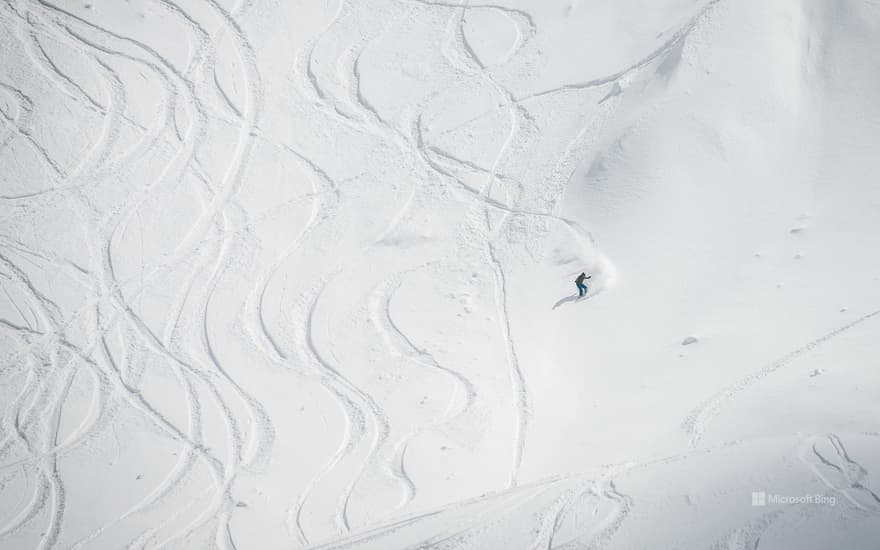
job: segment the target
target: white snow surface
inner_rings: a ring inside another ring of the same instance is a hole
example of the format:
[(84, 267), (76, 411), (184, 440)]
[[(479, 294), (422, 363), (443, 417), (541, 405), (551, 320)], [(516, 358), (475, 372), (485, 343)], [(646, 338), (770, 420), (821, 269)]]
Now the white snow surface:
[[(447, 549), (869, 549), (880, 541), (880, 189), (877, 178), (880, 107), (880, 2), (865, 0), (613, 0), (163, 0), (3, 0), (0, 14), (0, 548)], [(582, 270), (592, 275), (586, 299), (577, 300), (573, 280)]]

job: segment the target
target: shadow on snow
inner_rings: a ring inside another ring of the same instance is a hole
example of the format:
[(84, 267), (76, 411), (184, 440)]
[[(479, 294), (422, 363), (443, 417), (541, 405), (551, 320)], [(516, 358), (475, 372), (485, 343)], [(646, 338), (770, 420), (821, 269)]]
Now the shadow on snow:
[(571, 302), (577, 302), (583, 299), (586, 299), (588, 295), (581, 297), (574, 295), (570, 295), (572, 296), (567, 296), (563, 298), (558, 301), (553, 305), (552, 309), (556, 309), (562, 305)]

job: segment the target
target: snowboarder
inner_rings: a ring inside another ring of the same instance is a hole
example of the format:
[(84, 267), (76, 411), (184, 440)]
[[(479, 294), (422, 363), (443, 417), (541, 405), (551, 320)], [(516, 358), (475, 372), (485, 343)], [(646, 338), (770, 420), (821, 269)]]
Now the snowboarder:
[(588, 291), (587, 287), (584, 283), (584, 279), (590, 279), (591, 275), (589, 276), (582, 272), (576, 279), (575, 281), (579, 294), (579, 298), (584, 296)]

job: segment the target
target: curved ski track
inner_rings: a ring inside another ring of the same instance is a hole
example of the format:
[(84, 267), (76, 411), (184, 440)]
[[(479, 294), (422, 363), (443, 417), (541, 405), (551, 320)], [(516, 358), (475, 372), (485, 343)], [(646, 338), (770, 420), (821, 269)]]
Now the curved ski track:
[[(17, 344), (0, 365), (0, 376), (9, 390), (0, 421), (0, 473), (16, 472), (27, 488), (12, 514), (0, 518), (0, 545), (39, 532), (38, 548), (91, 548), (122, 528), (131, 529), (130, 548), (181, 546), (197, 539), (221, 548), (237, 548), (236, 515), (246, 513), (237, 490), (242, 478), (257, 479), (271, 463), (279, 431), (258, 386), (251, 383), (248, 368), (282, 374), (291, 385), (317, 384), (343, 420), (343, 433), (326, 435), (339, 443), (281, 506), (290, 543), (313, 547), (351, 548), (433, 517), (481, 509), (464, 524), (429, 536), (413, 547), (458, 548), (536, 501), (548, 503), (536, 514), (533, 549), (597, 546), (610, 541), (634, 504), (616, 488), (613, 478), (648, 463), (612, 468), (598, 480), (569, 476), (520, 485), (520, 470), (527, 452), (531, 400), (527, 367), (517, 355), (518, 322), (512, 318), (509, 295), (509, 221), (519, 217), (561, 224), (585, 247), (596, 247), (587, 231), (555, 212), (577, 163), (588, 151), (616, 104), (610, 100), (550, 164), (548, 206), (536, 208), (514, 192), (522, 184), (505, 169), (535, 131), (527, 102), (610, 85), (661, 58), (682, 42), (718, 0), (712, 0), (655, 50), (615, 74), (518, 97), (475, 51), (463, 27), (468, 9), (501, 11), (516, 27), (517, 39), (503, 63), (533, 55), (538, 29), (532, 13), (498, 4), (415, 0), (339, 1), (336, 11), (294, 56), (289, 101), (308, 107), (295, 123), (349, 135), (382, 147), (389, 165), (408, 169), (410, 190), (401, 201), (380, 174), (366, 175), (381, 201), (395, 195), (397, 204), (364, 246), (364, 257), (403, 227), (426, 195), (439, 194), (468, 209), (466, 249), (493, 282), (497, 337), (504, 349), (511, 406), (500, 429), (511, 436), (505, 485), (495, 493), (451, 503), (429, 512), (412, 512), (421, 494), (418, 479), (406, 470), (407, 448), (416, 437), (468, 419), (484, 388), (462, 366), (448, 363), (418, 343), (390, 311), (395, 294), (417, 272), (439, 279), (452, 270), (450, 258), (378, 267), (354, 314), (380, 362), (448, 380), (445, 412), (413, 427), (391, 413), (373, 385), (359, 385), (365, 366), (339, 362), (324, 336), (334, 337), (331, 289), (357, 272), (356, 258), (343, 263), (315, 254), (353, 236), (341, 233), (358, 198), (347, 187), (354, 178), (306, 143), (281, 138), (264, 127), (271, 103), (248, 15), (262, 7), (255, 2), (144, 0), (176, 24), (190, 47), (185, 63), (167, 57), (164, 47), (57, 0), (6, 0), (0, 7), (0, 25), (23, 54), (33, 80), (43, 79), (69, 112), (82, 115), (85, 149), (71, 162), (53, 150), (35, 129), (46, 98), (0, 74), (0, 92), (12, 107), (2, 112), (1, 150), (20, 143), (35, 154), (47, 181), (29, 190), (0, 193), (2, 219), (19, 210), (36, 218), (62, 205), (81, 225), (80, 249), (67, 254), (16, 235), (0, 235), (0, 275), (5, 295), (18, 317), (0, 320), (0, 333)], [(59, 464), (101, 449), (122, 413), (138, 429), (177, 448), (175, 460), (138, 496), (75, 539), (64, 531), (71, 495)], [(436, 25), (450, 80), (392, 120), (364, 92), (365, 55), (407, 18), (425, 18)], [(441, 95), (468, 81), (491, 88), (507, 121), (488, 167), (460, 158), (425, 140), (423, 122)], [(309, 192), (264, 214), (252, 213), (245, 198), (256, 153), (265, 147), (293, 160), (308, 180)], [(158, 204), (170, 208), (189, 184), (198, 189), (199, 207), (162, 251), (145, 261), (144, 220)], [(554, 540), (561, 522), (584, 493), (609, 502), (614, 512), (574, 542)], [(360, 524), (351, 519), (363, 484), (379, 477), (400, 487), (400, 500), (374, 515), (387, 524)], [(734, 393), (851, 325), (812, 343), (703, 405), (688, 424), (694, 446), (717, 411)], [(308, 217), (282, 245), (263, 243), (253, 228), (309, 200)], [(100, 95), (52, 53), (63, 47), (103, 88)], [(49, 270), (76, 286), (81, 297), (74, 303), (38, 274)], [(151, 106), (141, 106), (132, 74), (161, 91)], [(205, 158), (217, 127), (231, 129), (229, 149)], [(860, 476), (837, 439), (830, 440), (847, 481)], [(235, 69), (236, 96), (224, 87), (219, 71), (223, 61)], [(253, 365), (229, 357), (230, 339), (253, 355)], [(851, 500), (873, 510), (877, 495), (850, 490)], [(462, 169), (481, 175), (483, 184), (474, 188), (455, 174)], [(818, 452), (806, 462), (826, 471), (831, 460)], [(160, 321), (144, 304), (163, 294)], [(158, 375), (169, 385), (161, 399), (149, 386)], [(230, 42), (236, 59), (222, 59), (222, 41)], [(154, 110), (154, 120), (140, 120), (137, 107)], [(276, 289), (295, 279), (279, 300)], [(201, 482), (190, 494), (178, 488)]]

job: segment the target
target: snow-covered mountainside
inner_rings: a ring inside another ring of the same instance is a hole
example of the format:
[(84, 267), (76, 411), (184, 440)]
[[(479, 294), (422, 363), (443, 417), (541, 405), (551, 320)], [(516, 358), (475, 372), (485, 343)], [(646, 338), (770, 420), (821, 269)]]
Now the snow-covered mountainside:
[[(880, 190), (877, 174), (880, 115), (880, 3), (870, 0), (75, 0), (2, 0), (0, 15), (0, 548), (447, 549), (869, 549), (880, 541)], [(574, 280), (581, 271), (591, 276), (586, 297), (578, 300)]]

